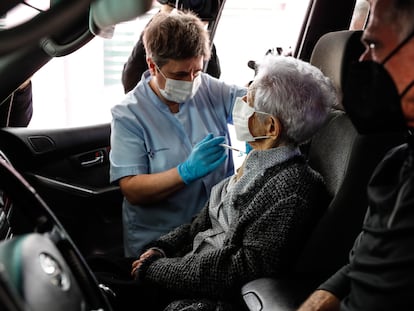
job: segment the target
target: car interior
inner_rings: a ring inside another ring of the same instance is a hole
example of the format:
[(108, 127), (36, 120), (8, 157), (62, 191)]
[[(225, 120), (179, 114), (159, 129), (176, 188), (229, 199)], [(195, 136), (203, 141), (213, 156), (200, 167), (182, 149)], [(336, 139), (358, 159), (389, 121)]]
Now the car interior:
[[(110, 123), (97, 125), (59, 129), (0, 128), (0, 310), (112, 310), (107, 294), (109, 290), (97, 282), (85, 259), (94, 254), (122, 254), (122, 224), (121, 213), (122, 195), (118, 186), (109, 184)], [(247, 310), (295, 310), (319, 284), (347, 262), (349, 251), (360, 230), (367, 204), (365, 189), (374, 168), (389, 149), (403, 142), (401, 133), (362, 136), (358, 134), (339, 101), (323, 127), (304, 148), (311, 166), (322, 174), (332, 198), (299, 257), (291, 259), (294, 265), (287, 278), (264, 278), (253, 280), (242, 287), (240, 294), (245, 302)], [(151, 8), (152, 1), (124, 0), (122, 7), (117, 0), (51, 0), (51, 8), (15, 28), (0, 31), (0, 105), (27, 79), (53, 58), (67, 55), (87, 44), (97, 35), (110, 37), (114, 25), (138, 16)], [(318, 67), (333, 80), (341, 98), (347, 78), (347, 67), (357, 61), (363, 49), (360, 39), (362, 30), (348, 30), (356, 1), (315, 0), (310, 3), (293, 56), (309, 62)], [(7, 0), (0, 3), (0, 16), (22, 1)], [(214, 36), (219, 21), (221, 9), (217, 12), (210, 29)], [(220, 9), (225, 5), (225, 1), (220, 1)]]

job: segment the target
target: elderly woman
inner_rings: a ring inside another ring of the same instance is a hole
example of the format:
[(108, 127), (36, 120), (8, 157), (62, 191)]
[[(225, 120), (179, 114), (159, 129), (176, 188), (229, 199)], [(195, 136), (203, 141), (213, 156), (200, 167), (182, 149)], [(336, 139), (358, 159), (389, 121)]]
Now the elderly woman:
[[(316, 68), (309, 64), (291, 57), (267, 56), (260, 65), (257, 76), (248, 91), (247, 96), (237, 99), (233, 111), (233, 119), (238, 139), (249, 142), (253, 148), (236, 174), (215, 185), (212, 189), (209, 202), (192, 222), (181, 226), (148, 245), (145, 252), (132, 263), (132, 276), (136, 279), (135, 288), (130, 293), (138, 305), (132, 304), (137, 309), (142, 302), (151, 303), (142, 309), (161, 310), (169, 303), (167, 310), (180, 310), (186, 307), (190, 310), (224, 310), (232, 307), (239, 311), (240, 287), (247, 282), (260, 277), (276, 277), (288, 272), (302, 248), (310, 231), (323, 210), (322, 198), (327, 197), (322, 177), (308, 166), (298, 146), (312, 137), (325, 121), (328, 112), (336, 100), (335, 90), (330, 81)], [(149, 302), (152, 293), (158, 298)]]

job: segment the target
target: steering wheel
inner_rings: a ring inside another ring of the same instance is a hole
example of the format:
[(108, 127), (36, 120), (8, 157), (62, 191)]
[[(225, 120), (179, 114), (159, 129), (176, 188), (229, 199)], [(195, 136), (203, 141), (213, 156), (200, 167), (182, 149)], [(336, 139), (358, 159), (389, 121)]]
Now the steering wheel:
[(3, 201), (12, 202), (10, 220), (10, 226), (13, 234), (12, 238), (0, 242), (0, 303), (6, 306), (6, 310), (21, 311), (29, 309), (34, 311), (63, 310), (112, 310), (110, 303), (83, 257), (63, 227), (47, 205), (25, 179), (14, 169), (5, 156), (0, 153), (0, 191), (3, 195)]

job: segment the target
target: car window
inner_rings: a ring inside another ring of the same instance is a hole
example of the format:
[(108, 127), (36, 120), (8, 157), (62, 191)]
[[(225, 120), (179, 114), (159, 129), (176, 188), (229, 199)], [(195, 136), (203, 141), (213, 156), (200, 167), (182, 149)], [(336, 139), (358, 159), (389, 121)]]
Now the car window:
[[(146, 14), (134, 20), (117, 25), (112, 39), (95, 38), (83, 48), (67, 56), (53, 59), (41, 69), (32, 77), (33, 87), (33, 100), (34, 112), (29, 127), (34, 128), (48, 128), (78, 126), (103, 123), (111, 121), (110, 108), (121, 101), (124, 95), (121, 83), (121, 76), (122, 68), (142, 30), (153, 14), (158, 11), (159, 3), (154, 0), (154, 7)], [(216, 46), (222, 70), (221, 79), (231, 83), (245, 84), (253, 78), (254, 71), (246, 66), (249, 59), (259, 59), (269, 50), (280, 46), (286, 49), (293, 48), (295, 44), (309, 0), (262, 0), (258, 1), (236, 0), (227, 0), (215, 34), (214, 42)], [(26, 6), (23, 10), (31, 10)]]
[(222, 74), (221, 78), (226, 81), (238, 84), (246, 84), (253, 76), (253, 71), (247, 65), (248, 60), (259, 60), (270, 50), (276, 52), (276, 48), (282, 48), (286, 54), (289, 50), (294, 49), (309, 1), (307, 0), (286, 0), (282, 1), (268, 0), (253, 1), (239, 0), (228, 0), (223, 11), (214, 40), (216, 46), (222, 69)]
[[(242, 0), (227, 0), (215, 35), (214, 40), (221, 67), (221, 79), (229, 83), (234, 83), (240, 85), (245, 85), (254, 78), (254, 71), (247, 66), (250, 60), (258, 61), (268, 52), (276, 53), (282, 49), (284, 55), (294, 50), (309, 2), (308, 0), (262, 0), (258, 1)], [(229, 124), (229, 130), (233, 146), (241, 151), (246, 149), (245, 143), (237, 140), (235, 136), (234, 127)], [(241, 165), (245, 157), (238, 152), (232, 152), (236, 169)]]
[[(146, 24), (159, 9), (160, 5), (158, 1), (154, 1), (153, 8), (145, 14), (131, 21), (118, 24), (111, 39), (97, 37), (80, 49), (69, 55), (52, 59), (32, 76), (33, 102), (33, 116), (29, 124), (29, 128), (59, 128), (107, 123), (111, 121), (110, 109), (125, 97), (121, 81), (121, 75), (123, 66)], [(285, 54), (294, 49), (309, 2), (309, 0), (262, 0), (258, 1), (242, 0), (227, 0), (215, 31), (214, 41), (221, 68), (221, 80), (240, 85), (245, 85), (254, 78), (254, 71), (247, 65), (250, 60), (259, 60), (268, 52), (276, 53), (282, 49)], [(49, 1), (27, 1), (28, 5), (20, 5), (1, 19), (3, 28), (11, 27), (27, 20), (47, 8)], [(245, 144), (235, 139), (234, 130), (230, 125), (233, 146), (245, 151)], [(243, 162), (244, 157), (235, 151), (234, 155), (236, 167)]]
[[(155, 0), (153, 8), (145, 14), (131, 21), (118, 24), (111, 39), (96, 37), (84, 47), (69, 55), (52, 59), (32, 77), (33, 99), (33, 116), (29, 124), (29, 128), (57, 128), (90, 125), (111, 122), (110, 108), (122, 100), (124, 95), (121, 79), (123, 66), (146, 24), (159, 9), (160, 4)], [(258, 1), (242, 0), (227, 0), (217, 27), (214, 33), (214, 41), (221, 68), (221, 80), (240, 85), (245, 85), (254, 78), (254, 71), (247, 65), (250, 60), (259, 60), (268, 52), (287, 54), (294, 49), (310, 0), (262, 0)], [(21, 23), (48, 8), (49, 1), (29, 1), (27, 5), (20, 5), (1, 19), (4, 28)], [(245, 144), (236, 140), (233, 127), (229, 126), (233, 146), (241, 150), (245, 150)], [(240, 165), (245, 158), (235, 151), (234, 156), (236, 168)]]

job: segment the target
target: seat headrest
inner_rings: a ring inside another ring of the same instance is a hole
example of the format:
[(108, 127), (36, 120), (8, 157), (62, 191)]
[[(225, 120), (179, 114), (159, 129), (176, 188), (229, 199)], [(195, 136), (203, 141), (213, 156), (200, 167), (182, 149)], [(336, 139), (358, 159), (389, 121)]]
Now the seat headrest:
[(362, 31), (358, 30), (353, 31), (350, 30), (331, 32), (324, 35), (319, 39), (314, 48), (311, 56), (310, 63), (318, 68), (327, 76), (331, 78), (337, 90), (339, 99), (339, 107), (334, 107), (343, 110), (342, 103), (342, 92), (347, 74), (348, 67), (351, 63), (356, 62), (364, 51), (364, 46), (361, 41)]

